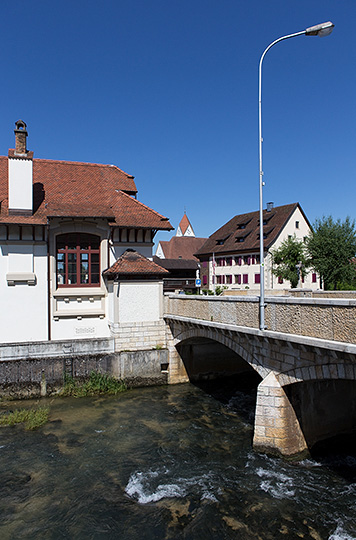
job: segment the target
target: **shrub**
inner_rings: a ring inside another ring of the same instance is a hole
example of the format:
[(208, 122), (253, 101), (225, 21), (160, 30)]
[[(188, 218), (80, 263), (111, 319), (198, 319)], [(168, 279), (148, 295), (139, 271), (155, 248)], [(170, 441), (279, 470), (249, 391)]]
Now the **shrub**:
[(128, 389), (127, 388), (124, 382), (108, 375), (93, 371), (89, 375), (89, 380), (82, 382), (75, 381), (72, 376), (65, 375), (64, 382), (64, 387), (60, 394), (62, 396), (82, 397), (103, 394), (115, 395)]

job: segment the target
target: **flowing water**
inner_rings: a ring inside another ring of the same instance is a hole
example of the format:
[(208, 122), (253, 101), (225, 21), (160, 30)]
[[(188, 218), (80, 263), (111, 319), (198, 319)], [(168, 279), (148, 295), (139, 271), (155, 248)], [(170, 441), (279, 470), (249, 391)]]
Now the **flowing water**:
[[(280, 539), (347, 540), (356, 538), (356, 453), (339, 457), (308, 460), (297, 464), (256, 454), (251, 449), (254, 400), (254, 391), (219, 388), (214, 392), (188, 384), (178, 386), (135, 389), (116, 397), (43, 400), (50, 408), (50, 422), (36, 432), (26, 432), (21, 426), (0, 428), (0, 539), (120, 539), (130, 540), (177, 539), (208, 540), (239, 539)], [(34, 404), (22, 402), (21, 406)], [(10, 408), (20, 405), (11, 403)]]

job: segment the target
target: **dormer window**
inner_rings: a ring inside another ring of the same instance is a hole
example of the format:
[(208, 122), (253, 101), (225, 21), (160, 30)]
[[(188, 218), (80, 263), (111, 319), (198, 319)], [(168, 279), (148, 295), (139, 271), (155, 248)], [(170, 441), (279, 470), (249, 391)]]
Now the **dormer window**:
[(248, 231), (246, 232), (242, 232), (237, 234), (236, 237), (235, 241), (238, 242), (244, 242), (245, 240), (251, 232), (252, 231)]
[[(263, 219), (263, 224), (264, 226), (268, 224), (270, 220), (274, 217), (275, 213), (271, 214), (267, 216), (264, 216)], [(259, 225), (260, 221), (258, 218), (258, 223)]]
[[(263, 236), (264, 239), (266, 239), (274, 229), (274, 227), (269, 228), (268, 230), (264, 231)], [(260, 238), (260, 234), (259, 233), (257, 234), (258, 240)]]
[(216, 245), (224, 245), (225, 241), (229, 238), (230, 235), (227, 236), (223, 238), (219, 239), (216, 240)]
[(238, 230), (242, 230), (246, 229), (247, 225), (250, 223), (251, 219), (248, 219), (247, 221), (239, 223), (236, 225), (236, 229)]

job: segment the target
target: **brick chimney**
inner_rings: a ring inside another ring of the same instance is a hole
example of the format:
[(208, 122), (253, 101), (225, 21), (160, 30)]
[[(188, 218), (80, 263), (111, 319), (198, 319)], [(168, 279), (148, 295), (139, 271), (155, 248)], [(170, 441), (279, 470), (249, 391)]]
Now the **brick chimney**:
[(17, 128), (14, 130), (15, 136), (15, 150), (10, 149), (8, 155), (8, 177), (9, 199), (9, 214), (28, 215), (32, 215), (33, 209), (33, 151), (29, 152), (26, 147), (27, 137), (26, 123), (19, 119), (15, 124)]
[(26, 145), (27, 139), (28, 134), (26, 128), (27, 127), (26, 123), (21, 120), (19, 120), (14, 124), (16, 125), (16, 129), (14, 130), (15, 136), (15, 154), (23, 155), (27, 153)]

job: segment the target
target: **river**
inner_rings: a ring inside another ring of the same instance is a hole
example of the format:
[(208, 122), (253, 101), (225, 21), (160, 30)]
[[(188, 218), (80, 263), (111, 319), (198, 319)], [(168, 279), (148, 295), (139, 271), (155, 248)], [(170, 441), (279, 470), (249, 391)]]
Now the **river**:
[[(275, 540), (282, 539), (347, 540), (356, 538), (356, 455), (353, 449), (338, 455), (323, 455), (296, 464), (254, 453), (251, 448), (255, 393), (244, 384), (239, 390), (231, 379), (229, 385), (210, 385), (198, 387), (191, 384), (163, 387), (135, 389), (114, 397), (47, 399), (40, 402), (50, 406), (50, 422), (37, 431), (27, 432), (20, 426), (0, 428), (1, 481), (0, 486), (0, 539), (123, 539), (127, 540), (180, 539), (203, 540), (248, 539)], [(33, 406), (33, 402), (21, 402), (21, 406)], [(7, 406), (12, 409), (20, 403), (12, 403)]]

